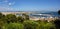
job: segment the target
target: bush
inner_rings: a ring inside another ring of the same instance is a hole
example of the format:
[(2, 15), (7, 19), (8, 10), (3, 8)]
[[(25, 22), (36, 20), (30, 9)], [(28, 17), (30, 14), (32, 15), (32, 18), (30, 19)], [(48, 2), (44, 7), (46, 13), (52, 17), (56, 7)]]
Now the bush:
[(4, 23), (4, 22), (0, 20), (0, 29), (3, 29)]
[(40, 24), (40, 29), (55, 29), (55, 25), (49, 22), (45, 23), (46, 22), (42, 22), (38, 24)]
[(16, 21), (19, 22), (23, 23), (24, 21), (24, 19), (20, 16), (18, 16)]
[(33, 21), (28, 20), (24, 22), (24, 29), (39, 29), (39, 27), (38, 23)]
[(19, 23), (9, 23), (11, 24), (7, 24), (3, 27), (6, 27), (3, 29), (23, 29), (24, 28), (23, 24)]
[[(56, 24), (56, 28), (58, 29), (60, 24), (60, 23), (57, 22), (60, 22), (60, 20), (57, 20), (53, 22), (54, 21), (48, 22), (46, 20), (42, 21), (38, 20), (39, 21), (35, 21), (29, 20), (29, 15), (25, 14), (21, 14), (23, 15), (23, 17), (19, 16), (19, 17), (14, 16), (16, 15), (10, 14), (6, 15), (6, 16), (0, 13), (0, 29), (55, 29), (55, 27)], [(55, 25), (54, 24), (52, 23), (55, 23)]]
[(60, 20), (58, 19), (54, 21), (54, 22), (56, 29), (60, 29)]
[(5, 16), (6, 21), (9, 23), (8, 21), (13, 22), (11, 23), (16, 22), (16, 18), (17, 19), (15, 15), (11, 14), (9, 14)]

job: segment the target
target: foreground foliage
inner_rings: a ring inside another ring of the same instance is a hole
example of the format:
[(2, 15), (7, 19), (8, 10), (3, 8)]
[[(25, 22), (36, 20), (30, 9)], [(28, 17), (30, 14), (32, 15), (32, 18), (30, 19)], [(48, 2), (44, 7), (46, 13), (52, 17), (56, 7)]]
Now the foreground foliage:
[(4, 29), (23, 29), (24, 28), (23, 24), (19, 23), (9, 23), (11, 24), (6, 24), (4, 27)]
[[(4, 15), (2, 13), (0, 13), (0, 29), (55, 29), (55, 26), (54, 23), (51, 22), (47, 22), (47, 21), (32, 21), (32, 20), (29, 20), (29, 16), (25, 14), (23, 14), (24, 17), (21, 16), (19, 16), (18, 17), (12, 14)], [(25, 18), (24, 18), (25, 17)]]

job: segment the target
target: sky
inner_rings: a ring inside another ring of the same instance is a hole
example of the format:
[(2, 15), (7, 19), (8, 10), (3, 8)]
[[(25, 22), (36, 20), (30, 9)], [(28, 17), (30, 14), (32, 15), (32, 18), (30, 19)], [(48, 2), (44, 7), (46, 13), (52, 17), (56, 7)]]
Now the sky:
[(0, 11), (58, 11), (60, 8), (60, 0), (0, 0)]

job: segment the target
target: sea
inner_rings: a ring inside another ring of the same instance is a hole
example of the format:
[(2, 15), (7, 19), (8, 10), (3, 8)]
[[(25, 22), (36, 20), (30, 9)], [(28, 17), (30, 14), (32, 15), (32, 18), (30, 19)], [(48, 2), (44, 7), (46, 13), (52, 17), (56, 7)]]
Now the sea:
[(56, 17), (60, 16), (57, 11), (53, 12), (55, 11), (48, 11), (44, 12), (36, 11), (38, 12), (34, 12), (30, 14), (30, 16), (39, 17), (52, 17), (50, 16), (55, 17)]
[[(53, 16), (51, 17), (56, 17), (60, 16), (58, 13), (58, 11), (0, 11), (1, 12), (32, 12), (28, 15), (30, 16), (39, 17), (48, 17)], [(18, 15), (20, 15), (19, 13)]]

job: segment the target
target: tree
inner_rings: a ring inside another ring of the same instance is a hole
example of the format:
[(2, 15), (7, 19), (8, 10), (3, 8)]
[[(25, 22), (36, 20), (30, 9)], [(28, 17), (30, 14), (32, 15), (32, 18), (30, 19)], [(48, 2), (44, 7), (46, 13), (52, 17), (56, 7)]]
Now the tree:
[(0, 13), (0, 20), (2, 17), (2, 13)]
[(2, 29), (2, 28), (4, 24), (4, 20), (5, 14), (4, 16), (1, 12), (0, 15), (0, 29)]
[(11, 14), (8, 14), (8, 16), (7, 14), (5, 18), (8, 23), (11, 22), (16, 22), (16, 18), (17, 19), (15, 15)]
[(58, 12), (59, 16), (58, 14), (58, 19), (60, 19), (60, 9)]
[(58, 12), (59, 16), (60, 14), (60, 9)]
[(54, 22), (56, 29), (60, 29), (60, 20), (58, 19), (57, 18)]
[(17, 18), (17, 22), (21, 22), (21, 23), (25, 20), (21, 17), (23, 16), (18, 16)]
[(25, 20), (29, 20), (29, 15), (28, 15), (24, 13), (22, 15)]
[[(60, 16), (59, 16), (58, 15), (58, 20), (57, 18), (54, 22), (56, 29), (60, 29)], [(58, 14), (60, 15), (60, 10), (59, 9)]]
[(4, 16), (1, 12), (0, 15), (0, 19), (2, 19), (6, 16), (5, 15)]

